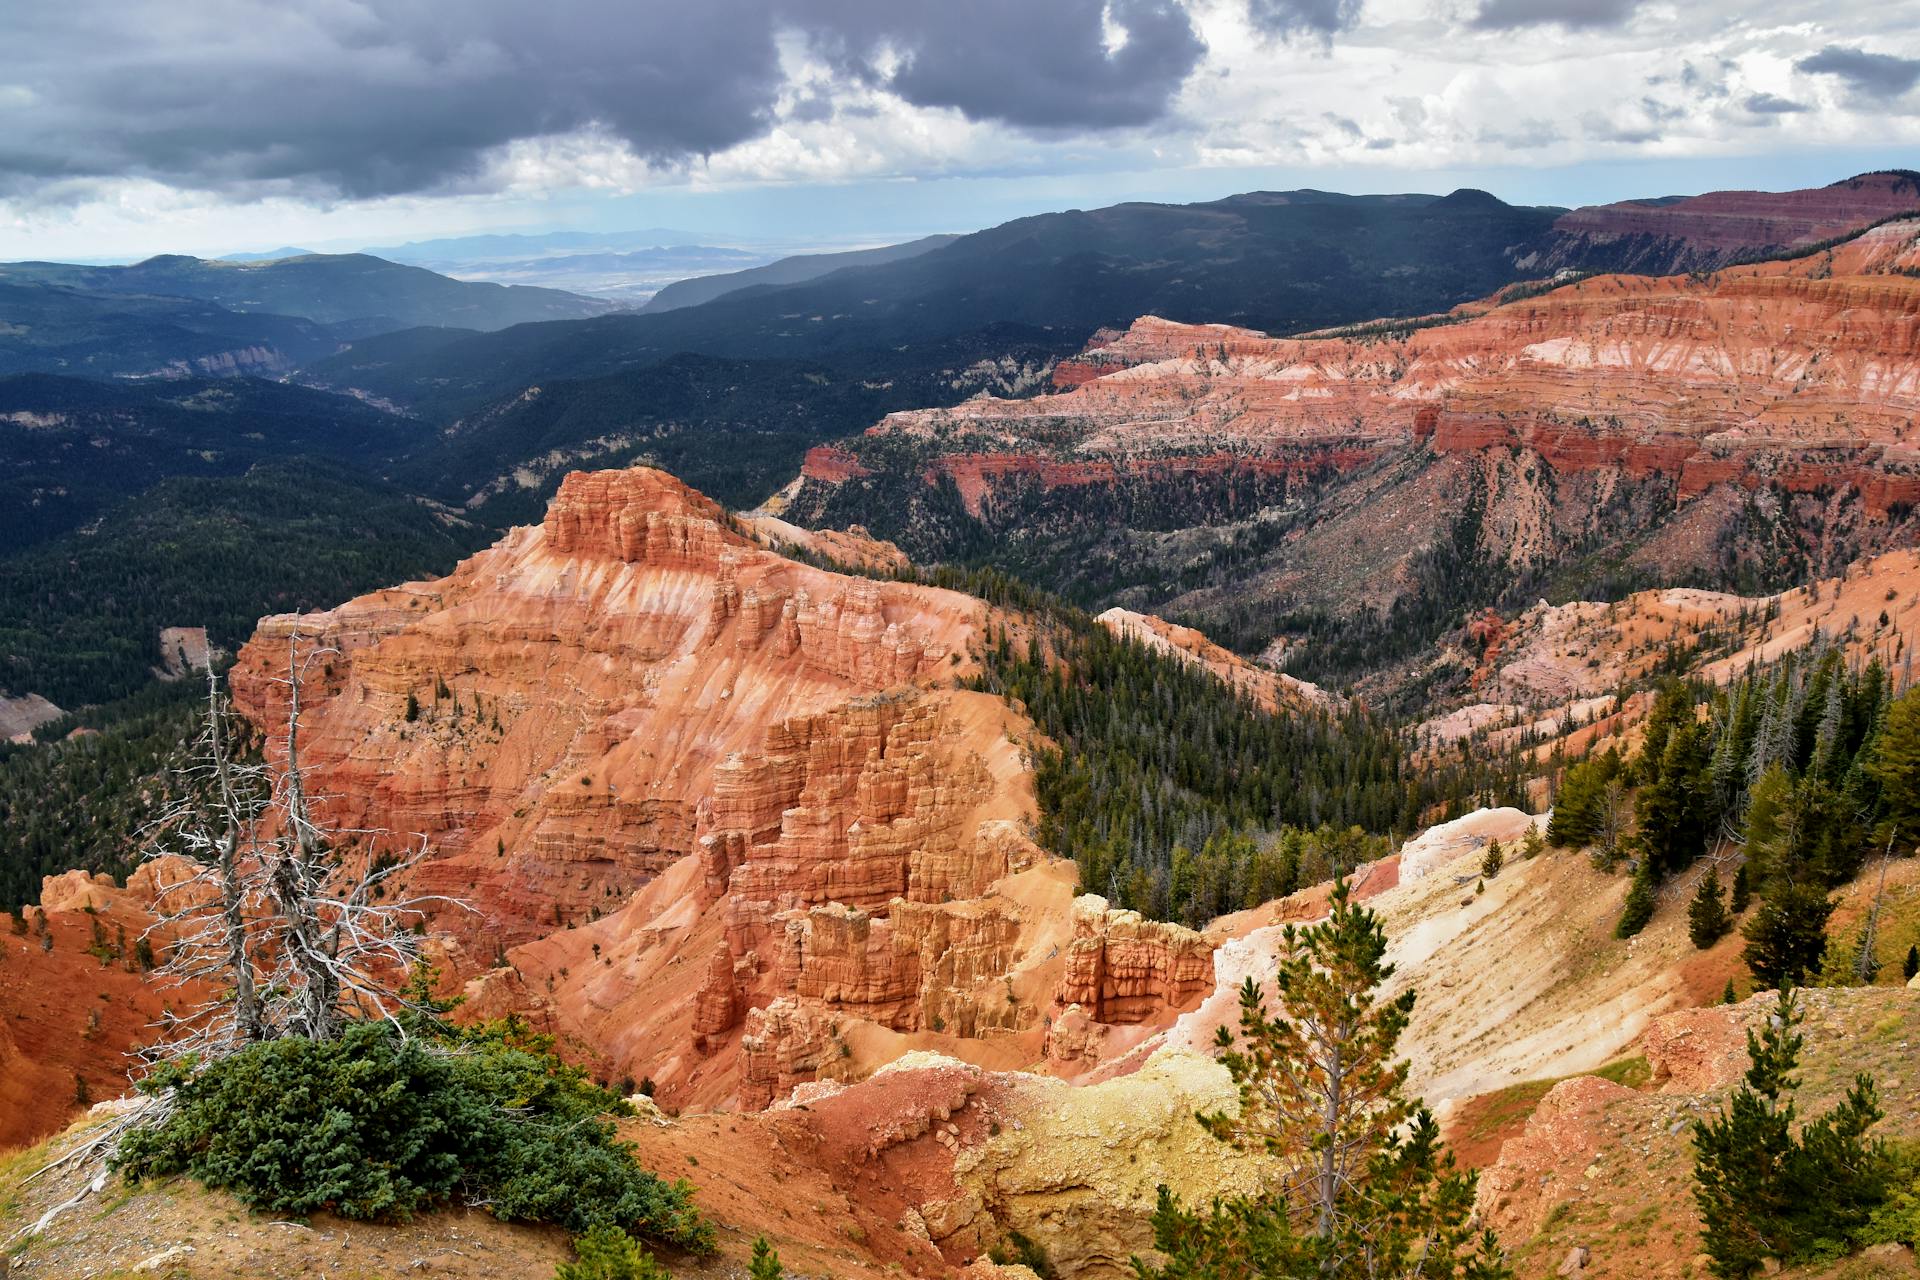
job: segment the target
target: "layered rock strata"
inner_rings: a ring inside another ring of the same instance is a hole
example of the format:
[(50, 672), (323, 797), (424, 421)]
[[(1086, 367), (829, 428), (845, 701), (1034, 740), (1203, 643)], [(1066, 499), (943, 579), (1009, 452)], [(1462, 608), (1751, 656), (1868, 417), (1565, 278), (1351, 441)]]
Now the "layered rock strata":
[(1072, 867), (1050, 862), (1024, 833), (1033, 813), (1028, 722), (999, 699), (960, 688), (988, 607), (956, 592), (848, 577), (791, 561), (760, 544), (767, 527), (745, 525), (663, 473), (643, 469), (569, 476), (540, 527), (516, 530), (442, 579), (383, 590), (324, 613), (265, 619), (232, 675), (237, 705), (263, 730), (270, 756), (286, 759), (289, 653), (302, 673), (299, 754), (311, 790), (352, 849), (369, 854), (428, 843), (412, 889), (450, 900), (431, 915), (455, 976), (468, 982), (469, 1017), (522, 1012), (612, 1078), (652, 1079), (663, 1101), (764, 1106), (808, 1080), (854, 1078), (919, 1045), (957, 1046), (996, 1065), (1039, 1058), (1049, 1013), (1079, 998), (1118, 1022), (1172, 1014), (1192, 995), (1193, 938), (1156, 960), (1150, 926), (1119, 922), (1091, 984), (1061, 981), (1086, 920), (1072, 909)]

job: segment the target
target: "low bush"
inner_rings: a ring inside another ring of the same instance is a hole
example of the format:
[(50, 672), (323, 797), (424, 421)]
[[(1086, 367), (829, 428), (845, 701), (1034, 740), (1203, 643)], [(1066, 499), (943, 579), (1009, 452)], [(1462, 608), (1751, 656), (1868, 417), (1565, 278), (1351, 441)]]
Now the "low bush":
[(503, 1219), (554, 1223), (578, 1234), (610, 1226), (699, 1252), (712, 1248), (712, 1230), (692, 1207), (690, 1185), (664, 1181), (638, 1165), (606, 1116), (626, 1112), (626, 1104), (550, 1054), (550, 1044), (511, 1027), (404, 1039), (383, 1022), (360, 1022), (334, 1042), (289, 1038), (265, 1042), (196, 1070), (190, 1062), (163, 1068), (142, 1086), (150, 1092), (174, 1090), (175, 1109), (164, 1123), (129, 1134), (114, 1161), (131, 1180), (185, 1173), (264, 1212), (301, 1216), (325, 1209), (352, 1219), (402, 1219), (456, 1200), (482, 1207)]

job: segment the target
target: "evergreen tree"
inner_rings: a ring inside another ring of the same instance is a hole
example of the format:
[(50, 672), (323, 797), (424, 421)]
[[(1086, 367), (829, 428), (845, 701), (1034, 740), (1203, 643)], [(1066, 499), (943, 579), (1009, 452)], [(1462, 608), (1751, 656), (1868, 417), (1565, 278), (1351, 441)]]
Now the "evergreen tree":
[(1698, 950), (1710, 948), (1730, 931), (1733, 923), (1722, 899), (1722, 890), (1716, 869), (1710, 867), (1706, 875), (1701, 879), (1695, 896), (1689, 908), (1689, 936)]
[(1594, 842), (1600, 834), (1607, 787), (1621, 773), (1622, 763), (1618, 750), (1610, 749), (1606, 752), (1569, 766), (1561, 783), (1548, 824), (1547, 839), (1558, 847), (1580, 847)]
[(1650, 922), (1656, 906), (1655, 887), (1649, 859), (1642, 858), (1632, 877), (1630, 888), (1623, 905), (1621, 915), (1616, 925), (1615, 937), (1623, 939), (1636, 935)]
[(1764, 876), (1791, 860), (1798, 821), (1797, 795), (1793, 779), (1783, 766), (1773, 766), (1760, 775), (1750, 788), (1743, 840), (1748, 863)]
[(1483, 857), (1480, 872), (1482, 877), (1489, 880), (1495, 878), (1504, 867), (1505, 857), (1501, 843), (1497, 839), (1489, 842)]
[(1162, 1186), (1153, 1227), (1163, 1266), (1134, 1259), (1140, 1280), (1283, 1280), (1300, 1275), (1365, 1280), (1501, 1280), (1509, 1275), (1490, 1231), (1476, 1238), (1471, 1223), (1475, 1178), (1440, 1150), (1437, 1125), (1421, 1104), (1404, 1096), (1407, 1064), (1393, 1058), (1415, 1000), (1411, 989), (1383, 1000), (1377, 990), (1391, 975), (1384, 932), (1374, 913), (1352, 900), (1347, 881), (1335, 884), (1327, 919), (1302, 931), (1288, 925), (1275, 984), (1282, 1008), (1270, 1017), (1260, 985), (1250, 978), (1242, 989), (1239, 1034), (1220, 1029), (1221, 1058), (1238, 1086), (1240, 1108), (1200, 1116), (1206, 1131), (1239, 1150), (1258, 1150), (1276, 1159), (1279, 1171), (1261, 1194), (1215, 1200), (1205, 1208), (1187, 1209)]
[(1732, 914), (1737, 917), (1745, 912), (1750, 904), (1751, 896), (1751, 886), (1747, 864), (1743, 862), (1736, 870), (1732, 887), (1730, 907)]
[(1779, 988), (1802, 982), (1808, 973), (1818, 973), (1826, 949), (1825, 926), (1834, 906), (1823, 889), (1808, 885), (1796, 885), (1782, 881), (1771, 890), (1743, 931), (1748, 941), (1742, 955), (1762, 988)]
[(1706, 726), (1688, 721), (1674, 726), (1665, 736), (1658, 769), (1641, 790), (1636, 806), (1638, 838), (1644, 861), (1651, 861), (1655, 880), (1686, 867), (1705, 851), (1709, 834), (1719, 822), (1713, 801), (1713, 785), (1708, 771), (1709, 749)]
[(1688, 686), (1677, 678), (1669, 677), (1661, 685), (1650, 708), (1643, 732), (1642, 751), (1636, 762), (1636, 771), (1640, 781), (1650, 784), (1658, 781), (1664, 768), (1668, 743), (1675, 729), (1695, 724), (1694, 696)]
[(763, 1234), (755, 1239), (749, 1270), (749, 1280), (782, 1280), (784, 1272), (780, 1257)]
[(1879, 783), (1886, 822), (1897, 843), (1910, 844), (1920, 837), (1920, 684), (1898, 697), (1888, 706), (1880, 733), (1864, 763), (1866, 771)]
[(650, 1253), (618, 1227), (598, 1224), (574, 1240), (577, 1261), (557, 1265), (553, 1280), (670, 1280), (669, 1274)]
[(1872, 1080), (1860, 1074), (1842, 1104), (1795, 1134), (1794, 1074), (1803, 1039), (1796, 1029), (1801, 1020), (1791, 989), (1782, 989), (1777, 1010), (1758, 1034), (1748, 1031), (1749, 1071), (1725, 1107), (1716, 1117), (1694, 1121), (1695, 1191), (1711, 1273), (1722, 1280), (1746, 1280), (1770, 1257), (1787, 1260), (1839, 1247), (1885, 1198), (1888, 1160), (1882, 1144), (1866, 1142), (1865, 1133), (1880, 1117)]
[(1722, 1005), (1732, 1005), (1739, 1002), (1733, 981), (1730, 977), (1726, 983), (1722, 997)]

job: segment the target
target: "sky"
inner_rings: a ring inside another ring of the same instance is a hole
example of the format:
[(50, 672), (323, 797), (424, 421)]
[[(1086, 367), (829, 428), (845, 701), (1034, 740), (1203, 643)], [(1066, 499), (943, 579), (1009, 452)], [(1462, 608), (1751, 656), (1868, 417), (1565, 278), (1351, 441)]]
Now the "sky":
[(1257, 188), (1440, 192), (1477, 185), (1513, 202), (1568, 205), (1724, 188), (1817, 186), (1871, 168), (1920, 167), (1920, 0), (937, 0), (67, 0), (0, 6), (0, 258), (132, 259), (163, 251), (212, 255), (293, 245), (325, 250), (479, 232), (684, 227), (706, 240), (859, 243), (985, 226), (1022, 214), (1131, 199), (1196, 200)]

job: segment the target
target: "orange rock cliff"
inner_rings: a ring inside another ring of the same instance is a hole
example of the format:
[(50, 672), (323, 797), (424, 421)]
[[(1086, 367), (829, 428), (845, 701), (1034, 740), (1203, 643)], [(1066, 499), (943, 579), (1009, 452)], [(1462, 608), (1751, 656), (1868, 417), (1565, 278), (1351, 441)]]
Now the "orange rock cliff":
[(781, 558), (713, 503), (657, 470), (572, 474), (539, 527), (516, 530), (442, 579), (375, 593), (323, 613), (265, 619), (233, 671), (236, 705), (267, 732), (269, 753), (283, 755), (288, 648), (306, 655), (300, 757), (335, 826), (379, 831), (375, 846), (424, 837), (432, 848), (414, 888), (459, 900), (433, 916), (473, 1014), (527, 1013), (614, 1078), (651, 1079), (663, 1102), (765, 1106), (809, 1079), (856, 1077), (912, 1048), (936, 1045), (989, 1065), (1026, 1064), (1041, 1056), (1051, 1016), (1079, 1002), (1102, 1022), (1140, 1023), (1198, 1000), (1211, 948), (1188, 930), (1141, 923), (1090, 898), (1073, 904), (1073, 868), (1050, 859), (1025, 835), (1033, 792), (1021, 745), (1032, 726), (998, 698), (958, 687), (974, 668), (967, 650), (990, 619), (984, 603), (953, 591), (842, 576)]

